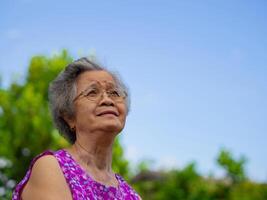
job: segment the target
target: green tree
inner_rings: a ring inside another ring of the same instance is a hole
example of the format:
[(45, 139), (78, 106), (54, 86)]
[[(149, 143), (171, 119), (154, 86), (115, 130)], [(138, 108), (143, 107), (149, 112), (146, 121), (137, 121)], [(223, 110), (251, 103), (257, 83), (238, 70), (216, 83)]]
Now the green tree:
[(233, 186), (229, 193), (229, 200), (266, 200), (267, 198), (267, 184), (254, 183), (248, 180), (247, 180)]
[[(47, 149), (52, 149), (54, 150), (65, 147), (69, 145), (65, 139), (59, 135), (58, 131), (54, 128), (48, 106), (48, 88), (49, 84), (67, 64), (73, 60), (66, 50), (63, 50), (60, 54), (49, 57), (41, 55), (32, 57), (29, 65), (27, 74), (23, 83), (14, 82), (6, 89), (0, 87), (0, 139), (1, 143), (0, 147), (0, 176), (3, 180), (0, 179), (0, 188), (4, 187), (7, 191), (11, 191), (9, 186), (15, 185), (9, 181), (17, 182), (22, 179), (33, 157)], [(127, 177), (128, 171), (128, 163), (123, 156), (123, 150), (118, 139), (115, 141), (113, 154), (114, 158), (113, 166), (115, 171)], [(1, 167), (1, 161), (5, 164)]]
[(233, 156), (230, 151), (226, 150), (227, 149), (222, 149), (219, 154), (217, 160), (218, 165), (225, 169), (227, 176), (231, 181), (233, 183), (237, 183), (245, 180), (246, 179), (245, 170), (245, 164), (247, 159), (243, 156), (242, 156), (238, 159), (234, 159)]
[(167, 200), (171, 200), (175, 199), (180, 200), (209, 200), (213, 199), (212, 193), (214, 193), (215, 189), (214, 185), (210, 184), (204, 179), (201, 176), (196, 169), (196, 164), (194, 163), (190, 163), (181, 170), (175, 169), (174, 170), (150, 173), (150, 176), (142, 176), (145, 177), (150, 177), (150, 179), (142, 180), (135, 184), (136, 189), (140, 192), (141, 196), (145, 199), (161, 200), (162, 199)]
[(212, 176), (206, 177), (199, 174), (196, 169), (196, 165), (194, 162), (181, 169), (176, 169), (168, 171), (150, 171), (147, 169), (137, 174), (133, 180), (134, 186), (144, 199), (155, 200), (167, 199), (188, 200), (263, 200), (267, 199), (267, 184), (262, 184), (253, 182), (246, 178), (245, 171), (244, 173), (245, 158), (243, 157), (237, 160), (233, 158), (232, 153), (223, 149), (218, 155), (217, 161), (227, 172), (225, 177), (220, 178), (216, 178)]

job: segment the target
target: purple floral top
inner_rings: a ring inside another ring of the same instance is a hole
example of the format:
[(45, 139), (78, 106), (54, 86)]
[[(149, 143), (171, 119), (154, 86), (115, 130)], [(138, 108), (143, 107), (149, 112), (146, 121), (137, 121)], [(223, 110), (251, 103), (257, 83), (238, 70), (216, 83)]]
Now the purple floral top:
[(37, 159), (45, 155), (54, 155), (57, 160), (64, 175), (67, 183), (69, 187), (72, 194), (73, 200), (133, 200), (137, 200), (142, 199), (138, 195), (127, 183), (120, 175), (116, 174), (116, 177), (118, 181), (118, 187), (106, 186), (92, 179), (72, 157), (66, 150), (61, 149), (55, 152), (49, 150), (44, 152), (33, 159), (30, 165), (30, 167), (25, 176), (22, 180), (16, 187), (13, 193), (12, 200), (20, 200), (22, 191), (24, 187), (29, 179), (31, 174), (32, 168)]

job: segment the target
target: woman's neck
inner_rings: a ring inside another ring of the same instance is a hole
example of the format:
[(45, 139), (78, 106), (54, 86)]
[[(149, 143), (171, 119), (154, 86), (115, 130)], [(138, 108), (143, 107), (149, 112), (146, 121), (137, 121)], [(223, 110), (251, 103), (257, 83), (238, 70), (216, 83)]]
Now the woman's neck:
[(86, 168), (95, 173), (102, 173), (111, 174), (112, 172), (112, 148), (115, 137), (112, 133), (94, 132), (96, 133), (86, 134), (77, 134), (77, 137), (75, 142), (72, 146), (71, 148), (73, 153), (74, 153), (78, 160), (80, 160), (85, 166), (86, 164)]

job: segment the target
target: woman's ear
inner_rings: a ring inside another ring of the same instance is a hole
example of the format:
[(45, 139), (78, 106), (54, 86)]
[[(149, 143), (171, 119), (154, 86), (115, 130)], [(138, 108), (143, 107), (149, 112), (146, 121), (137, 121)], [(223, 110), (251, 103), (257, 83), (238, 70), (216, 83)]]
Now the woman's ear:
[(70, 128), (75, 130), (76, 129), (76, 125), (74, 117), (70, 117), (66, 114), (63, 114), (63, 119), (66, 121)]

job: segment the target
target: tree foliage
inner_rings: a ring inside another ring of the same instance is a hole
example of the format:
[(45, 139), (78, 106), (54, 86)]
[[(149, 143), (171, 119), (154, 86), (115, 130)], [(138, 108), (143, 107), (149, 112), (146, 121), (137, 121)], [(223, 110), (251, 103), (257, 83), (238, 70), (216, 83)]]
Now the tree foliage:
[(245, 171), (244, 166), (246, 162), (246, 159), (243, 155), (242, 157), (238, 159), (234, 159), (233, 156), (230, 151), (228, 151), (224, 149), (222, 149), (219, 154), (217, 159), (217, 163), (225, 170), (227, 175), (233, 183), (237, 183), (245, 180), (246, 176), (245, 175)]
[[(220, 179), (213, 177), (206, 177), (197, 172), (195, 163), (191, 163), (181, 169), (177, 169), (169, 171), (160, 171), (153, 177), (144, 175), (139, 177), (138, 181), (134, 181), (134, 185), (138, 192), (142, 195), (143, 199), (149, 199), (158, 200), (162, 199), (170, 200), (174, 199), (181, 200), (263, 200), (267, 199), (267, 183), (256, 183), (251, 181), (247, 178), (244, 170), (245, 166), (244, 156), (239, 159), (234, 159), (231, 153), (227, 149), (222, 149), (217, 156), (217, 161), (220, 167), (226, 170), (226, 176)], [(156, 178), (160, 174), (162, 178)]]

